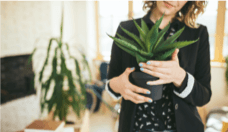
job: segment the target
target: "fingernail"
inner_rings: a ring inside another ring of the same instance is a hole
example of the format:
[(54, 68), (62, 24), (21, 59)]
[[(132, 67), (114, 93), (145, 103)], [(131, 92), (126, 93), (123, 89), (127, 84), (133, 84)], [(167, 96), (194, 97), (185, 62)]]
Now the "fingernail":
[(147, 63), (148, 65), (152, 63), (148, 61)]
[(143, 69), (145, 68), (140, 68), (141, 71), (145, 70)]
[(140, 68), (142, 66), (144, 65), (141, 63), (139, 63)]
[(150, 94), (150, 91), (145, 92), (148, 94)]
[(149, 100), (150, 104), (152, 101), (153, 100)]
[(150, 85), (149, 81), (148, 83), (147, 81), (147, 85)]
[(134, 67), (132, 67), (131, 70), (134, 70)]

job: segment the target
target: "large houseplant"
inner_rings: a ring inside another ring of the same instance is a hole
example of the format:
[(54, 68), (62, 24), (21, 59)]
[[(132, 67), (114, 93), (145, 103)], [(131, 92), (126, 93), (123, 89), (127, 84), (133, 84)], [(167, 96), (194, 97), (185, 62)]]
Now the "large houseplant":
[[(156, 21), (155, 25), (149, 30), (145, 22), (141, 18), (141, 27), (139, 26), (137, 22), (133, 19), (133, 21), (136, 27), (139, 32), (139, 37), (136, 35), (130, 32), (125, 29), (120, 25), (121, 29), (128, 35), (132, 38), (134, 39), (132, 40), (128, 39), (124, 37), (117, 33), (118, 39), (117, 37), (113, 37), (107, 34), (110, 37), (115, 41), (116, 45), (131, 55), (135, 57), (138, 63), (142, 62), (146, 62), (149, 60), (167, 60), (171, 59), (171, 56), (173, 52), (174, 52), (176, 48), (181, 48), (191, 44), (195, 42), (199, 39), (191, 41), (181, 41), (175, 42), (176, 39), (180, 36), (183, 31), (185, 27), (184, 27), (176, 32), (175, 34), (168, 38), (169, 39), (164, 40), (164, 36), (170, 26), (170, 23), (163, 29), (159, 32), (158, 28), (161, 23), (164, 16), (164, 13), (160, 19)], [(149, 89), (152, 93), (150, 95), (146, 95), (142, 94), (145, 96), (150, 97), (154, 100), (158, 100), (161, 99), (162, 95), (162, 89), (163, 85), (156, 85), (152, 86), (146, 85), (146, 82), (150, 80), (157, 80), (158, 78), (147, 74), (143, 72), (133, 72), (132, 75), (135, 84), (141, 87)]]
[[(63, 10), (62, 13), (60, 29), (60, 37), (56, 38), (50, 38), (47, 50), (46, 58), (41, 71), (37, 75), (39, 78), (39, 82), (41, 85), (41, 99), (40, 97), (41, 114), (47, 104), (48, 112), (53, 111), (54, 113), (53, 120), (57, 116), (61, 120), (68, 122), (66, 118), (68, 113), (69, 107), (72, 107), (78, 118), (80, 118), (80, 113), (86, 109), (86, 102), (87, 104), (86, 95), (86, 91), (85, 84), (91, 81), (91, 73), (90, 74), (90, 79), (88, 80), (84, 79), (82, 75), (81, 76), (81, 71), (80, 64), (82, 64), (83, 68), (87, 68), (90, 72), (89, 66), (84, 54), (79, 51), (79, 54), (82, 55), (82, 62), (77, 59), (70, 54), (69, 47), (68, 43), (63, 43), (62, 39), (63, 33), (62, 34), (63, 28)], [(51, 71), (51, 75), (47, 78), (49, 79), (45, 79), (44, 73), (48, 71), (44, 69), (50, 64), (52, 68)], [(68, 69), (67, 61), (73, 61), (74, 63), (75, 70)], [(47, 99), (48, 93), (53, 87), (53, 92), (50, 98), (51, 99)], [(37, 49), (36, 47), (30, 57), (30, 62), (33, 58), (33, 55), (36, 53)], [(53, 48), (53, 42), (57, 42), (57, 46)], [(55, 52), (52, 57), (51, 52)], [(52, 87), (52, 83), (54, 84)]]

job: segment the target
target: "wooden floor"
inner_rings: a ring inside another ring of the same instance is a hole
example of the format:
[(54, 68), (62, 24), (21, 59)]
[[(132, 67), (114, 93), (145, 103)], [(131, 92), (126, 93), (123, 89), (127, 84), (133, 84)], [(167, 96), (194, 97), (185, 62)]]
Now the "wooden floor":
[(103, 113), (99, 111), (99, 112), (91, 114), (90, 119), (90, 125), (89, 123), (90, 127), (90, 132), (115, 132), (114, 130), (115, 120), (113, 119), (110, 111), (108, 111), (105, 113)]

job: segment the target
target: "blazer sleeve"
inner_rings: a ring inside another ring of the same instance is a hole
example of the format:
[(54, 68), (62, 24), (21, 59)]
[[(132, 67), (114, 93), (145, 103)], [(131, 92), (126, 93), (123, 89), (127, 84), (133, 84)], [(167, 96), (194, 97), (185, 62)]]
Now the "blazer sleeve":
[(181, 98), (187, 102), (193, 105), (198, 106), (202, 106), (206, 104), (210, 101), (212, 93), (211, 90), (211, 83), (210, 85), (211, 80), (211, 76), (210, 57), (209, 36), (208, 31), (206, 26), (204, 26), (203, 30), (200, 37), (200, 41), (198, 50), (196, 54), (197, 54), (196, 60), (195, 71), (194, 75), (193, 75), (188, 72), (187, 73), (187, 85), (182, 92), (179, 92), (174, 89), (174, 93)]
[[(113, 91), (109, 84), (110, 79), (112, 79), (114, 77), (118, 76), (123, 73), (122, 66), (122, 49), (121, 49), (116, 45), (115, 41), (113, 41), (111, 53), (111, 57), (109, 65), (108, 73), (107, 77), (108, 81), (107, 79), (105, 87), (106, 90), (112, 98), (117, 99), (117, 100), (121, 98), (122, 97), (121, 94), (117, 93)], [(115, 35), (115, 37), (120, 38), (117, 36), (117, 32), (118, 33), (123, 36), (123, 32), (121, 28), (120, 29), (120, 24), (123, 28), (122, 23), (121, 21), (117, 29), (117, 31)]]
[(175, 87), (174, 88), (175, 92), (181, 93), (186, 89), (188, 80), (188, 76), (187, 71), (184, 79), (180, 87), (179, 88)]
[(122, 97), (120, 94), (113, 91), (110, 86), (109, 83), (110, 80), (107, 80), (105, 87), (105, 89), (108, 93), (113, 99), (118, 100)]

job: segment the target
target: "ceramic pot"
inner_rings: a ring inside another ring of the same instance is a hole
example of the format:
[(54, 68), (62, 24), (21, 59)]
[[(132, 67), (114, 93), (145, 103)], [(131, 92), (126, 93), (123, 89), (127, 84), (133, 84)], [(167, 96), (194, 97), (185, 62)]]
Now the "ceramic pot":
[(131, 75), (132, 73), (133, 82), (132, 82), (133, 84), (146, 89), (150, 90), (151, 93), (149, 94), (145, 94), (139, 93), (139, 94), (153, 99), (153, 101), (158, 100), (162, 98), (163, 86), (165, 85), (147, 85), (147, 82), (150, 81), (154, 81), (160, 79), (158, 78), (143, 72), (132, 72)]

